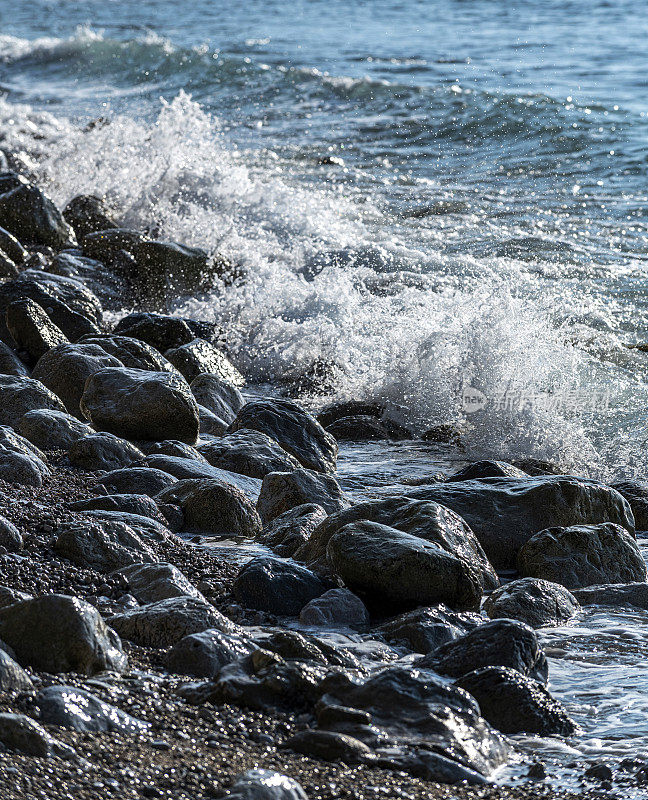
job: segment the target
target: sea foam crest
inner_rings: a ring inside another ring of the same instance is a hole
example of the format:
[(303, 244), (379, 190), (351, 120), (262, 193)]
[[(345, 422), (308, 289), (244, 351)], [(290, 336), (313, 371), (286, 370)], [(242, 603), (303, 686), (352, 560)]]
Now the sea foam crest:
[[(339, 398), (364, 398), (384, 401), (394, 417), (420, 431), (431, 425), (459, 423), (470, 454), (486, 456), (535, 456), (596, 473), (604, 468), (594, 446), (597, 410), (585, 409), (579, 393), (590, 370), (585, 357), (567, 341), (568, 332), (551, 323), (551, 308), (516, 297), (499, 271), (471, 263), (466, 287), (421, 278), (389, 292), (384, 281), (375, 283), (377, 273), (393, 270), (396, 283), (404, 261), (417, 250), (394, 237), (384, 213), (370, 203), (358, 206), (338, 188), (299, 184), (291, 178), (289, 166), (271, 152), (242, 153), (228, 143), (217, 122), (183, 93), (171, 102), (163, 104), (158, 118), (151, 124), (120, 116), (87, 131), (60, 121), (45, 142), (30, 139), (29, 126), (13, 125), (14, 145), (32, 150), (48, 190), (61, 205), (78, 193), (104, 194), (121, 211), (123, 225), (154, 230), (160, 235), (223, 253), (244, 267), (249, 277), (241, 286), (215, 290), (209, 297), (185, 298), (177, 308), (202, 317), (226, 320), (229, 343), (238, 362), (252, 380), (276, 380), (305, 371), (319, 360), (331, 367)], [(486, 397), (482, 409), (466, 407), (465, 388), (476, 389)], [(11, 108), (6, 103), (0, 109), (0, 122)], [(308, 265), (317, 262), (318, 269), (309, 272)]]

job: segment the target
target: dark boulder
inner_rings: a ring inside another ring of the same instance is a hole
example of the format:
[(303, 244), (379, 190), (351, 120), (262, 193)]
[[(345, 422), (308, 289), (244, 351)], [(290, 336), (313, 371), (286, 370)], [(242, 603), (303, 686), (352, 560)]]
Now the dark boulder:
[(16, 300), (8, 305), (5, 313), (6, 325), (19, 351), (26, 355), (26, 361), (31, 364), (35, 364), (41, 356), (54, 347), (63, 344), (69, 343), (67, 338), (38, 304), (29, 299)]
[(69, 225), (73, 228), (79, 242), (88, 234), (118, 227), (109, 208), (101, 198), (91, 195), (78, 195), (68, 202), (63, 211), (63, 216)]
[(165, 356), (179, 371), (186, 379), (190, 383), (200, 376), (206, 374), (215, 375), (223, 381), (238, 387), (244, 385), (244, 379), (240, 372), (233, 366), (225, 354), (208, 341), (198, 338), (177, 348), (166, 350)]
[(28, 411), (45, 409), (66, 412), (63, 404), (59, 398), (39, 381), (31, 378), (11, 375), (0, 375), (0, 424), (16, 426), (20, 420)]
[(483, 619), (476, 613), (462, 613), (453, 611), (445, 606), (441, 605), (436, 607), (420, 608), (400, 615), (383, 623), (375, 631), (387, 641), (406, 646), (409, 650), (423, 654), (431, 652), (447, 642), (454, 640), (473, 630), (483, 623)]
[(297, 616), (307, 603), (325, 592), (328, 588), (325, 583), (308, 569), (295, 563), (267, 556), (262, 556), (252, 560), (241, 569), (233, 585), (233, 594), (240, 603), (246, 607), (268, 612), (276, 615)]
[(10, 190), (0, 193), (0, 225), (23, 243), (51, 246), (55, 249), (61, 249), (71, 243), (75, 243), (74, 233), (54, 204), (37, 187), (27, 184), (21, 184)]
[(228, 434), (218, 439), (213, 439), (199, 446), (198, 450), (211, 465), (252, 477), (262, 479), (269, 473), (297, 469), (300, 464), (272, 439), (264, 434), (257, 431), (243, 429), (235, 433)]
[(556, 583), (534, 578), (523, 578), (511, 582), (497, 589), (486, 598), (484, 609), (490, 618), (506, 618), (521, 621), (533, 628), (562, 625), (574, 616), (580, 609), (578, 601), (567, 589)]
[(327, 516), (325, 510), (317, 504), (305, 504), (293, 508), (277, 517), (264, 527), (260, 538), (263, 543), (274, 550), (279, 555), (285, 557), (292, 557), (297, 550), (308, 541), (310, 534)]
[(339, 485), (333, 476), (307, 469), (296, 469), (289, 472), (271, 472), (264, 477), (256, 507), (265, 525), (293, 508), (306, 504), (315, 504), (321, 506), (329, 515), (349, 507), (349, 503), (345, 498)]

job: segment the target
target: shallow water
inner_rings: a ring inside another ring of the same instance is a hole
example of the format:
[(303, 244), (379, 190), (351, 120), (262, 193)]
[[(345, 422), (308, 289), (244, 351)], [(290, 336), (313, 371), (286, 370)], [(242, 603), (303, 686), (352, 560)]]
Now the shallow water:
[[(645, 475), (648, 355), (627, 346), (646, 339), (648, 236), (646, 62), (647, 15), (640, 0), (521, 0), (513, 6), (504, 0), (291, 0), (250, 0), (244, 4), (198, 0), (181, 8), (170, 0), (38, 0), (18, 4), (0, 0), (0, 147), (22, 151), (25, 163), (60, 204), (79, 192), (105, 193), (120, 211), (122, 223), (222, 252), (248, 270), (245, 285), (177, 301), (178, 310), (225, 321), (232, 356), (254, 384), (299, 375), (317, 361), (328, 363), (336, 398), (380, 399), (393, 417), (419, 432), (434, 424), (456, 423), (464, 427), (465, 452), (417, 442), (344, 446), (339, 470), (344, 489), (357, 498), (390, 492), (478, 457), (537, 456), (593, 476)], [(588, 610), (569, 628), (542, 632), (551, 655), (551, 690), (566, 703), (584, 731), (566, 746), (549, 740), (520, 741), (528, 751), (553, 759), (550, 781), (577, 787), (583, 758), (619, 759), (648, 751), (648, 684), (644, 678), (645, 612)], [(622, 789), (622, 797), (647, 796), (637, 789)], [(516, 766), (500, 779), (516, 779)]]

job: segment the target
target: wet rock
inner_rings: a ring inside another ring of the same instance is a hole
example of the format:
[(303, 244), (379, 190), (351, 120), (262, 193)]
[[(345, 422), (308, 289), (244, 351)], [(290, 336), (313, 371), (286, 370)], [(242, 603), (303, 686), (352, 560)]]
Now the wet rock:
[(55, 755), (65, 758), (70, 758), (74, 756), (74, 751), (54, 738), (40, 725), (32, 719), (22, 714), (0, 713), (0, 743), (6, 748), (24, 755), (45, 758)]
[(376, 632), (388, 641), (404, 645), (410, 650), (424, 654), (431, 652), (447, 642), (455, 640), (478, 627), (483, 621), (479, 614), (454, 612), (442, 605), (437, 607), (422, 608), (399, 615), (376, 628)]
[(119, 360), (121, 364), (130, 369), (138, 369), (156, 372), (160, 371), (175, 373), (176, 371), (172, 364), (157, 351), (149, 345), (134, 338), (123, 336), (106, 334), (106, 335), (83, 336), (79, 343), (96, 345), (100, 347), (106, 352)]
[(133, 467), (112, 471), (105, 475), (98, 481), (107, 491), (120, 494), (127, 493), (133, 493), (156, 497), (160, 492), (176, 483), (178, 479), (167, 472), (149, 467)]
[(54, 550), (62, 557), (83, 568), (91, 568), (107, 573), (135, 563), (145, 561), (154, 562), (158, 560), (151, 548), (133, 528), (117, 520), (91, 519), (81, 522), (71, 522), (59, 528), (54, 544)]
[(26, 366), (14, 351), (13, 349), (0, 340), (0, 375), (6, 375), (18, 377), (29, 377), (29, 372)]
[(140, 340), (148, 344), (160, 353), (164, 353), (169, 350), (187, 344), (197, 338), (186, 320), (177, 317), (160, 314), (144, 312), (138, 312), (125, 317), (115, 326), (114, 334), (120, 334)]
[(77, 417), (81, 417), (80, 403), (86, 383), (94, 374), (108, 367), (121, 367), (121, 362), (96, 345), (84, 344), (61, 344), (47, 351), (39, 360), (35, 366), (32, 375), (61, 399), (69, 413)]
[(361, 662), (346, 648), (338, 647), (328, 642), (322, 637), (307, 633), (300, 633), (296, 631), (279, 628), (267, 628), (255, 635), (254, 639), (259, 647), (273, 652), (289, 661), (307, 662), (334, 667), (344, 667), (361, 672)]
[[(358, 503), (350, 508), (333, 514), (321, 523), (312, 533), (308, 542), (294, 554), (296, 559), (312, 565), (325, 566), (328, 543), (333, 535), (349, 524), (364, 521), (375, 522), (437, 545), (470, 566), (478, 575), (483, 588), (487, 590), (499, 585), (498, 578), (483, 551), (476, 537), (463, 519), (451, 510), (433, 502), (416, 501), (401, 496)], [(422, 601), (424, 605), (430, 604)]]
[(252, 503), (241, 490), (225, 482), (210, 478), (181, 480), (159, 494), (156, 500), (177, 505), (183, 510), (186, 530), (217, 535), (224, 534), (254, 538), (261, 530), (261, 522)]
[(178, 375), (123, 368), (107, 368), (93, 374), (87, 382), (81, 403), (82, 410), (97, 428), (128, 439), (156, 440), (175, 439), (193, 444), (197, 438), (199, 430), (198, 409), (187, 383)]
[(612, 584), (596, 585), (580, 589), (575, 589), (573, 593), (577, 601), (583, 606), (598, 605), (623, 607), (624, 606), (648, 610), (648, 582), (635, 582), (624, 584)]
[[(369, 744), (376, 728), (387, 733), (389, 759), (399, 752), (402, 760), (399, 768), (398, 761), (391, 768), (407, 770), (430, 780), (479, 783), (508, 759), (509, 749), (504, 739), (480, 717), (477, 703), (463, 691), (448, 685), (431, 672), (394, 665), (361, 681), (341, 672), (330, 675), (318, 688), (327, 694), (321, 699), (371, 713), (372, 727), (368, 730), (364, 725), (358, 725), (353, 735)], [(430, 759), (421, 760), (421, 754), (430, 755)]]
[(446, 480), (450, 482), (472, 480), (478, 480), (486, 478), (528, 478), (527, 473), (513, 465), (506, 462), (485, 460), (471, 463), (460, 470), (448, 476)]
[(584, 774), (586, 778), (593, 779), (599, 781), (607, 781), (609, 782), (613, 780), (613, 773), (611, 768), (606, 764), (602, 762), (598, 762), (591, 765), (586, 769)]
[(332, 731), (308, 729), (300, 732), (289, 738), (283, 745), (286, 748), (305, 755), (327, 761), (341, 761), (348, 764), (356, 764), (366, 760), (371, 754), (371, 749), (364, 743), (350, 736)]
[(523, 578), (511, 582), (494, 591), (485, 601), (484, 609), (491, 619), (504, 618), (519, 620), (533, 628), (563, 625), (579, 611), (580, 605), (574, 596), (561, 585), (544, 580), (533, 578)]
[(33, 410), (46, 409), (64, 412), (65, 408), (57, 396), (37, 380), (31, 378), (9, 375), (0, 375), (0, 424), (15, 426), (26, 413)]
[(307, 795), (297, 781), (280, 773), (262, 769), (256, 769), (248, 771), (237, 777), (226, 800), (308, 800)]
[(244, 606), (278, 615), (297, 616), (308, 602), (321, 595), (329, 588), (322, 580), (309, 570), (295, 563), (268, 556), (262, 556), (253, 559), (242, 568), (236, 578), (232, 590), (236, 599)]
[(329, 590), (322, 595), (310, 601), (300, 611), (300, 621), (303, 625), (329, 627), (348, 627), (362, 629), (369, 625), (369, 612), (360, 599), (347, 589), (340, 588)]
[(330, 538), (327, 549), (327, 558), (334, 573), (340, 576), (347, 586), (361, 595), (369, 605), (378, 608), (393, 608), (432, 604), (442, 602), (459, 609), (478, 609), (482, 594), (482, 587), (479, 574), (467, 561), (436, 544), (378, 523), (364, 521), (348, 524)]
[(17, 552), (23, 549), (23, 538), (19, 530), (8, 520), (4, 517), (0, 516), (0, 546), (3, 547), (10, 552)]
[(47, 245), (60, 250), (70, 243), (75, 244), (74, 233), (54, 204), (37, 187), (27, 184), (22, 184), (9, 191), (0, 193), (0, 225), (22, 242), (39, 245)]
[[(164, 544), (174, 541), (166, 525), (148, 516), (143, 516), (123, 511), (101, 510), (92, 510), (85, 513), (86, 518), (93, 520), (103, 521), (122, 524), (130, 528), (144, 540), (148, 540)], [(144, 561), (149, 559), (140, 559)]]
[[(21, 601), (22, 600), (32, 599), (32, 595), (4, 586), (0, 586), (0, 608), (3, 608)], [(0, 650), (6, 649), (9, 654), (12, 655), (8, 646), (0, 641)]]
[(222, 437), (227, 431), (228, 426), (226, 422), (201, 405), (198, 405), (200, 428), (200, 434), (207, 434), (216, 437)]
[(93, 433), (93, 429), (89, 426), (63, 411), (43, 409), (28, 412), (18, 420), (17, 427), (18, 432), (41, 450), (67, 450), (80, 439)]
[(54, 347), (64, 344), (69, 343), (67, 338), (38, 304), (29, 299), (15, 301), (7, 306), (5, 314), (7, 327), (19, 351), (26, 354), (30, 364), (35, 364), (41, 356)]
[(337, 444), (334, 438), (324, 430), (318, 422), (299, 405), (289, 400), (267, 399), (247, 403), (238, 413), (230, 428), (233, 433), (241, 429), (252, 429), (264, 433), (277, 442), (282, 448), (299, 461), (302, 466), (320, 472), (334, 472), (337, 458)]
[(127, 579), (130, 593), (142, 604), (153, 603), (175, 597), (193, 597), (201, 601), (206, 602), (202, 594), (177, 567), (171, 564), (162, 562), (163, 563), (135, 563), (121, 569), (116, 573), (123, 576)]
[[(102, 307), (97, 297), (79, 280), (31, 268), (23, 271), (15, 280), (0, 285), (0, 311), (5, 311), (9, 304), (19, 300), (30, 299), (39, 305), (53, 322), (72, 343), (86, 334), (99, 334), (102, 316)], [(3, 320), (0, 326), (0, 337), (11, 344), (11, 340), (5, 337), (9, 335)]]
[(27, 251), (15, 236), (0, 226), (0, 249), (16, 264), (21, 264), (25, 262), (29, 255)]
[(124, 251), (131, 254), (139, 244), (147, 239), (146, 235), (140, 231), (124, 228), (115, 228), (111, 226), (105, 229), (86, 234), (81, 241), (82, 250), (86, 256), (97, 260), (105, 264), (110, 264)]
[(127, 733), (145, 733), (152, 727), (147, 723), (132, 716), (109, 704), (87, 691), (73, 686), (55, 685), (41, 690), (33, 702), (40, 712), (40, 720), (44, 723), (85, 733), (98, 732)]
[(645, 563), (636, 542), (625, 528), (611, 523), (605, 523), (598, 525), (584, 525), (542, 530), (530, 538), (521, 549), (517, 558), (517, 567), (521, 575), (540, 578), (558, 583), (569, 589), (578, 589), (586, 586), (607, 583), (626, 583), (636, 581), (646, 581), (648, 576)]
[(118, 227), (109, 208), (101, 198), (91, 195), (77, 195), (63, 208), (63, 216), (68, 224), (73, 228), (79, 242), (88, 234)]
[(552, 735), (571, 736), (576, 730), (576, 725), (569, 717), (563, 705), (553, 697), (546, 688), (534, 680), (524, 676), (514, 669), (492, 666), (479, 669), (467, 674), (454, 683), (469, 692), (478, 702), (482, 716), (498, 730), (506, 734), (526, 733), (548, 736)]
[(102, 495), (70, 504), (70, 509), (77, 511), (106, 511), (119, 512), (147, 517), (165, 525), (166, 519), (160, 510), (156, 502), (146, 495), (134, 494), (113, 494), (111, 495)]
[(199, 452), (214, 466), (256, 478), (263, 479), (268, 473), (293, 470), (299, 467), (299, 463), (275, 442), (263, 433), (244, 429), (237, 432), (226, 435), (219, 439), (210, 441), (198, 447)]
[(17, 277), (19, 273), (16, 265), (1, 248), (0, 250), (0, 279), (5, 279), (9, 280)]
[(146, 647), (163, 648), (172, 646), (188, 635), (215, 628), (226, 632), (235, 630), (235, 625), (205, 601), (192, 597), (175, 597), (142, 606), (111, 617), (108, 622), (124, 638)]
[(50, 475), (50, 471), (45, 462), (45, 457), (43, 453), (27, 440), (15, 433), (10, 427), (0, 426), (0, 480), (23, 485), (41, 487), (43, 479)]
[(68, 453), (70, 461), (73, 465), (89, 471), (100, 470), (112, 470), (129, 466), (135, 462), (144, 460), (145, 456), (139, 449), (129, 442), (109, 433), (102, 432), (90, 434), (79, 439), (71, 445)]
[(161, 442), (146, 443), (144, 446), (148, 455), (162, 455), (194, 460), (204, 463), (208, 463), (202, 454), (193, 446), (177, 440), (165, 440)]
[(34, 688), (31, 680), (28, 675), (11, 656), (2, 649), (0, 649), (0, 693), (5, 694), (14, 694), (26, 692), (30, 692)]
[(391, 422), (366, 415), (354, 415), (339, 418), (324, 428), (339, 441), (401, 440), (412, 438), (411, 432)]
[(523, 623), (505, 619), (498, 619), (484, 624), (455, 640), (449, 642), (415, 662), (419, 668), (433, 669), (443, 675), (458, 678), (480, 668), (491, 666), (508, 667), (523, 675), (528, 676), (542, 683), (546, 683), (548, 672), (547, 661), (534, 630)]
[(524, 479), (504, 478), (488, 478), (477, 481), (460, 481), (414, 489), (406, 493), (409, 497), (434, 501), (452, 509), (463, 518), (475, 533), (491, 563), (498, 569), (514, 568), (518, 551), (535, 533), (548, 527), (610, 522), (618, 524), (630, 531), (634, 531), (634, 522), (628, 502), (615, 490), (594, 481), (567, 476), (551, 476)]
[(326, 511), (318, 504), (305, 504), (290, 509), (277, 517), (264, 527), (260, 539), (266, 545), (271, 548), (279, 555), (285, 557), (292, 557), (297, 550), (307, 542), (312, 532), (327, 516)]
[(236, 386), (222, 379), (217, 375), (206, 373), (197, 376), (190, 384), (192, 392), (198, 403), (213, 413), (228, 425), (233, 422), (238, 412), (244, 405), (244, 400), (242, 394)]
[(636, 529), (641, 531), (648, 530), (648, 481), (642, 480), (626, 480), (611, 484), (613, 488), (621, 494), (629, 503), (635, 519), (635, 525)]
[(199, 338), (195, 338), (188, 343), (166, 351), (165, 356), (179, 371), (189, 383), (193, 382), (198, 376), (208, 374), (217, 376), (223, 381), (238, 387), (242, 386), (245, 382), (243, 376), (231, 363), (225, 354), (209, 342)]
[(337, 481), (332, 476), (306, 469), (297, 469), (290, 472), (271, 472), (264, 477), (256, 507), (265, 525), (293, 508), (306, 504), (315, 504), (321, 506), (329, 515), (348, 507), (349, 503), (344, 497)]
[(167, 667), (174, 673), (196, 677), (214, 678), (222, 667), (248, 655), (256, 649), (256, 645), (244, 636), (238, 633), (230, 633), (215, 629), (192, 634), (183, 638), (172, 647), (167, 656)]
[(205, 461), (173, 456), (152, 455), (147, 458), (147, 462), (150, 466), (164, 471), (180, 479), (211, 479), (229, 484), (236, 487), (248, 497), (256, 502), (261, 486), (260, 480), (214, 467)]
[(103, 621), (98, 611), (87, 603), (77, 598), (51, 593), (35, 599), (25, 600), (0, 610), (0, 638), (13, 649), (20, 664), (30, 666), (37, 670), (53, 673), (74, 672), (90, 675), (103, 670), (124, 671), (127, 661), (122, 651), (119, 637)]

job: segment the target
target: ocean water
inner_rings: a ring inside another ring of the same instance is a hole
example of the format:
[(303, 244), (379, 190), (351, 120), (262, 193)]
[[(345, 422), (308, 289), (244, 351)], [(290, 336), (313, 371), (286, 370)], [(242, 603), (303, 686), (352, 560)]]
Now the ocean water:
[[(127, 226), (150, 228), (165, 236), (223, 253), (246, 269), (246, 282), (196, 297), (175, 298), (176, 310), (224, 322), (231, 355), (252, 384), (284, 382), (325, 363), (333, 399), (377, 399), (417, 434), (438, 424), (458, 424), (467, 450), (462, 454), (418, 443), (342, 448), (342, 482), (352, 494), (393, 487), (405, 478), (449, 468), (456, 459), (533, 457), (554, 460), (570, 471), (603, 478), (646, 474), (648, 353), (631, 346), (648, 341), (646, 310), (648, 299), (648, 69), (648, 16), (640, 0), (353, 0), (249, 0), (245, 3), (159, 0), (0, 0), (0, 146), (21, 154), (23, 163), (60, 204), (81, 192), (106, 194)], [(565, 765), (589, 758), (645, 754), (648, 747), (648, 685), (645, 680), (645, 614), (585, 612), (575, 629), (552, 631), (552, 691), (565, 700), (585, 731), (575, 742), (526, 743), (556, 760), (551, 779), (560, 784), (578, 781)]]

